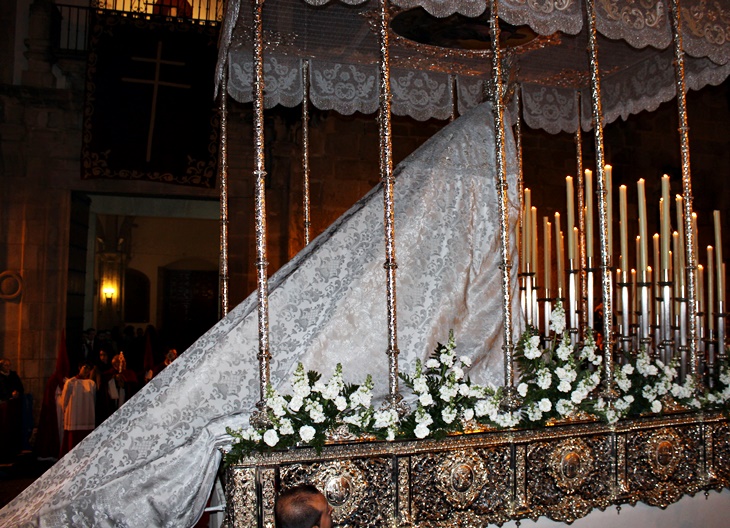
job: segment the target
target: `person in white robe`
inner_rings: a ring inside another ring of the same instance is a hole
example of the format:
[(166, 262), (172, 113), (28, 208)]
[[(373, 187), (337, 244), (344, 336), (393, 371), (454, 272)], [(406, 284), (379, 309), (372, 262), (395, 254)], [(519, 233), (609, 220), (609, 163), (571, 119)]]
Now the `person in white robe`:
[(63, 419), (64, 429), (60, 457), (66, 454), (95, 428), (95, 414), (96, 384), (90, 377), (92, 366), (87, 363), (81, 363), (78, 375), (67, 380), (62, 393)]

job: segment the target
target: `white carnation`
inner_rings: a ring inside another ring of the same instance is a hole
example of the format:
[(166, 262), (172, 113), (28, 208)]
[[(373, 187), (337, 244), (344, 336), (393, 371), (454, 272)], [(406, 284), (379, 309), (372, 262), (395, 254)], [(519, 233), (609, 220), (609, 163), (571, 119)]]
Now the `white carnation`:
[(283, 435), (290, 435), (294, 433), (293, 425), (292, 424), (291, 420), (285, 418), (281, 420), (281, 424), (279, 428), (279, 432)]
[(305, 425), (299, 428), (299, 435), (302, 441), (306, 443), (310, 442), (314, 438), (316, 430), (313, 427), (308, 425)]
[(278, 443), (279, 439), (277, 432), (273, 429), (269, 429), (264, 433), (263, 438), (264, 441), (268, 446), (273, 447)]

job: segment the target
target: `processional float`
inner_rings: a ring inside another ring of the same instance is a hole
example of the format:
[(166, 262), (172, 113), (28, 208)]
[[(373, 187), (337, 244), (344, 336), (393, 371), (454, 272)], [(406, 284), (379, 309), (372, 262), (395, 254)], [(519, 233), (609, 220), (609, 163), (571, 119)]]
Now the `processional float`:
[[(730, 46), (721, 37), (730, 34), (730, 5), (693, 0), (636, 3), (626, 0), (557, 2), (406, 0), (328, 3), (324, 1), (254, 0), (251, 5), (230, 2), (224, 25), (218, 75), (223, 117), (221, 139), (226, 145), (226, 97), (253, 103), (260, 398), (248, 429), (234, 434), (243, 450), (229, 453), (228, 521), (231, 526), (272, 526), (275, 492), (305, 480), (319, 485), (335, 509), (335, 521), (342, 526), (452, 526), (455, 522), (481, 524), (542, 516), (570, 522), (598, 507), (640, 502), (665, 507), (687, 494), (728, 487), (728, 425), (721, 412), (727, 396), (723, 263), (719, 235), (716, 242), (717, 296), (708, 284), (708, 304), (702, 303), (690, 167), (685, 91), (724, 80), (730, 72)], [(384, 272), (389, 393), (380, 407), (354, 413), (343, 403), (338, 425), (317, 441), (314, 435), (321, 420), (299, 421), (297, 397), (333, 390), (329, 402), (344, 394), (341, 379), (318, 385), (299, 370), (288, 399), (271, 389), (268, 299), (263, 107), (302, 104), (303, 225), (308, 243), (310, 226), (308, 105), (345, 112), (378, 112), (385, 254)], [(487, 410), (458, 414), (459, 427), (448, 428), (447, 405), (440, 431), (459, 433), (437, 439), (418, 431), (436, 431), (428, 390), (416, 387), (428, 372), (441, 393), (463, 378), (453, 374), (453, 343), (442, 347), (410, 377), (399, 372), (394, 174), (390, 125), (393, 110), (419, 118), (454, 118), (486, 98), (491, 103), (501, 286), (503, 386), (494, 391), (464, 388), (463, 397)], [(679, 117), (682, 193), (676, 202), (678, 236), (672, 253), (668, 188), (663, 188), (661, 238), (654, 238), (654, 263), (650, 266), (643, 180), (638, 184), (639, 222), (636, 271), (629, 271), (625, 188), (620, 189), (620, 268), (614, 263), (612, 174), (604, 155), (603, 124), (676, 97)], [(521, 124), (576, 134), (577, 226), (572, 178), (568, 180), (567, 231), (555, 224), (556, 287), (551, 288), (551, 224), (543, 220), (544, 275), (537, 272), (537, 219), (522, 179)], [(420, 24), (462, 24), (470, 18), (481, 24), (483, 49), (456, 50), (443, 42), (407, 32)], [(560, 374), (573, 367), (573, 379), (563, 379), (574, 401), (544, 399), (527, 405), (529, 390), (542, 388), (540, 368), (559, 365)], [(625, 410), (636, 401), (628, 380), (639, 371), (649, 381), (665, 376), (644, 395), (650, 410), (630, 416)], [(221, 148), (221, 250), (226, 247), (226, 149)], [(595, 173), (583, 169), (582, 128), (593, 132), (595, 144)], [(565, 411), (539, 428), (525, 427), (526, 417), (555, 411), (562, 401)], [(517, 167), (511, 175), (506, 153), (511, 124), (516, 138)], [(594, 343), (594, 308), (603, 308), (600, 348)], [(222, 305), (227, 311), (226, 251), (221, 251)], [(363, 441), (402, 434), (399, 422), (418, 425), (398, 441)], [(514, 174), (520, 206), (510, 205), (508, 179)], [(408, 404), (402, 397), (399, 378), (419, 397)], [(593, 246), (595, 204), (599, 255), (586, 251)], [(524, 319), (529, 329), (516, 344), (514, 333)], [(517, 276), (511, 267), (515, 240), (520, 260)], [(279, 449), (289, 434), (300, 447)], [(567, 268), (561, 246), (563, 236), (569, 244)], [(363, 434), (352, 436), (345, 424), (356, 425)], [(513, 315), (515, 291), (523, 311)], [(582, 413), (588, 401), (595, 414)], [(378, 80), (368, 92), (367, 80)]]

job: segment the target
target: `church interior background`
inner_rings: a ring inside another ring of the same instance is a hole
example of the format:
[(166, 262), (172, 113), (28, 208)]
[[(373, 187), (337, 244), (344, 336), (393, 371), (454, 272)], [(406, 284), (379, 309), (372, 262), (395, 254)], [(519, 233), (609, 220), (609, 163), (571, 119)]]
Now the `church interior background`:
[[(218, 269), (220, 244), (217, 113), (213, 90), (216, 49), (223, 0), (194, 1), (190, 18), (171, 5), (145, 26), (132, 25), (127, 13), (143, 9), (135, 0), (83, 1), (3, 0), (0, 15), (0, 307), (0, 358), (9, 358), (33, 400), (33, 413), (37, 420), (46, 380), (53, 373), (59, 347), (78, 348), (83, 329), (155, 325), (170, 345), (182, 351), (219, 319)], [(378, 131), (375, 116), (311, 110), (312, 235), (319, 234), (379, 181), (377, 161)], [(277, 107), (266, 114), (266, 153), (270, 274), (303, 248), (300, 110)], [(728, 211), (730, 83), (688, 93), (693, 178), (701, 248), (712, 243), (712, 210)], [(233, 307), (256, 289), (251, 105), (231, 101), (229, 157), (230, 301)], [(681, 191), (676, 109), (668, 102), (655, 111), (606, 126), (606, 147), (616, 186), (659, 172), (671, 175), (673, 192)], [(565, 207), (564, 177), (575, 170), (574, 137), (526, 129), (523, 138), (525, 184), (532, 189), (532, 203), (549, 216)], [(393, 142), (395, 163), (403, 159), (448, 122), (394, 117)], [(728, 214), (723, 215), (724, 259), (728, 254)], [(583, 137), (586, 164), (592, 159), (592, 137)], [(661, 193), (658, 185), (647, 189), (647, 198), (656, 199)], [(163, 63), (186, 71), (167, 74), (173, 69), (159, 67)], [(131, 73), (120, 72), (123, 63), (133, 65)], [(124, 63), (120, 53), (136, 57)]]

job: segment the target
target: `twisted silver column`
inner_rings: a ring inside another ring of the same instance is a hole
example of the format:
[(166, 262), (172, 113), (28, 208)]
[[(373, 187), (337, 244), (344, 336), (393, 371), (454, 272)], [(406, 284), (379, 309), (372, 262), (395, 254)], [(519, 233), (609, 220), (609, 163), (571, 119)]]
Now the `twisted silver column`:
[(385, 256), (387, 317), (389, 372), (389, 395), (384, 407), (395, 409), (401, 417), (407, 414), (408, 408), (399, 391), (398, 372), (398, 358), (399, 352), (397, 339), (396, 286), (396, 271), (397, 267), (395, 251), (394, 196), (394, 187), (395, 179), (393, 173), (392, 148), (391, 113), (390, 61), (389, 50), (389, 13), (387, 0), (379, 0), (379, 35), (380, 51), (379, 74), (379, 92), (380, 96), (379, 119), (380, 169), (383, 184), (384, 216)]
[(262, 13), (264, 0), (253, 0), (253, 37), (254, 91), (253, 104), (254, 134), (255, 213), (256, 259), (258, 307), (258, 327), (259, 347), (258, 351), (260, 390), (260, 400), (250, 420), (253, 427), (264, 428), (268, 422), (265, 411), (265, 393), (270, 381), (269, 321), (268, 308), (268, 290), (266, 228), (265, 172), (264, 131), (264, 74), (263, 51), (263, 24)]
[(500, 224), (500, 238), (504, 327), (503, 344), (505, 373), (504, 378), (504, 394), (501, 405), (504, 410), (515, 410), (519, 405), (519, 399), (514, 386), (514, 354), (512, 311), (511, 274), (509, 231), (508, 191), (505, 154), (505, 132), (502, 69), (501, 52), (499, 43), (500, 33), (498, 11), (498, 0), (489, 0), (492, 55), (493, 102), (494, 106), (496, 161), (497, 182), (496, 188), (499, 195), (498, 204)]
[(310, 83), (309, 60), (304, 60), (302, 68), (303, 98), (302, 103), (302, 162), (303, 184), (303, 219), (304, 225), (305, 245), (308, 245), (310, 241), (310, 228), (311, 224), (310, 217), (310, 179), (309, 156), (309, 105)]
[(219, 108), (220, 112), (220, 140), (219, 163), (220, 209), (220, 251), (219, 274), (220, 316), (224, 317), (228, 314), (229, 306), (229, 282), (228, 259), (228, 170), (227, 147), (228, 138), (227, 123), (228, 112), (227, 101), (227, 82), (228, 78), (226, 65), (223, 70), (223, 75), (221, 81), (221, 95)]
[(681, 31), (681, 23), (680, 4), (679, 0), (669, 0), (672, 26), (675, 73), (679, 121), (683, 194), (687, 292), (688, 310), (687, 316), (688, 320), (687, 343), (689, 350), (690, 368), (688, 373), (696, 379), (698, 391), (701, 386), (702, 380), (698, 362), (699, 358), (697, 351), (697, 309), (696, 280), (697, 264), (696, 259), (694, 226), (692, 220), (692, 203), (693, 199), (691, 183), (689, 138), (689, 128), (687, 118), (684, 55)]
[(602, 298), (604, 310), (603, 326), (604, 358), (604, 382), (603, 397), (610, 401), (614, 400), (618, 394), (613, 374), (613, 352), (614, 340), (612, 323), (613, 317), (612, 297), (613, 287), (613, 281), (609, 251), (607, 199), (604, 152), (603, 123), (603, 118), (597, 44), (595, 0), (586, 0), (586, 5), (588, 28), (592, 110), (595, 141), (598, 202), (599, 235), (601, 259), (601, 280)]

